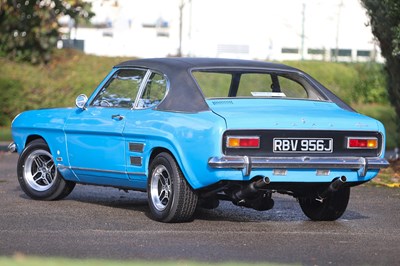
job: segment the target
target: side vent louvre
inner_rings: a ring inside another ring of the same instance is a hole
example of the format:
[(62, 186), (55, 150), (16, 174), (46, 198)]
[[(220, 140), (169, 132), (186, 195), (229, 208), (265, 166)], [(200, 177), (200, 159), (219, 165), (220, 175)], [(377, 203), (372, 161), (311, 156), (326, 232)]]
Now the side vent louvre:
[(231, 105), (234, 103), (231, 101), (212, 101), (213, 105)]
[(142, 153), (144, 150), (144, 144), (142, 143), (129, 143), (129, 151), (132, 152), (138, 152)]

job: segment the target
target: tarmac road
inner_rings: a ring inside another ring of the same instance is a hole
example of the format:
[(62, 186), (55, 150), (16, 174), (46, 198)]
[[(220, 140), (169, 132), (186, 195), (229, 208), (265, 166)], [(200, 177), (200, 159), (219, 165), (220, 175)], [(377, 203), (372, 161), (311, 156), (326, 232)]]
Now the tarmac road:
[(72, 193), (64, 200), (53, 202), (34, 201), (26, 197), (19, 187), (16, 177), (16, 168), (17, 155), (0, 152), (0, 256), (11, 256), (17, 253), (29, 255), (51, 257), (57, 256), (73, 258), (98, 258), (130, 260), (189, 260), (211, 262), (227, 261), (292, 263), (308, 265), (400, 265), (400, 189), (381, 188), (362, 186), (353, 189), (348, 209), (342, 218), (334, 222), (311, 222), (303, 215), (296, 201), (292, 197), (276, 195), (274, 210), (259, 212), (234, 206), (226, 201), (214, 210), (198, 210), (194, 222), (182, 224), (164, 224), (149, 220), (146, 194), (137, 192), (127, 193), (111, 188), (78, 185)]

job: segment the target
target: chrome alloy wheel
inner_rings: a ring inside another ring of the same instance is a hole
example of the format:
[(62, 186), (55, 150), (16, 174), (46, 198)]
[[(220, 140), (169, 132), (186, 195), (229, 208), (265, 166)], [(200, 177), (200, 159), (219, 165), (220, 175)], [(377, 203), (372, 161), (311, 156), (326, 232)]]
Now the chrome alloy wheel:
[(150, 187), (151, 198), (155, 208), (159, 211), (162, 211), (166, 209), (169, 202), (172, 198), (171, 199), (172, 193), (172, 187), (171, 178), (170, 174), (167, 169), (164, 165), (158, 165), (154, 170), (152, 176)]
[(24, 165), (23, 176), (27, 183), (33, 189), (37, 191), (45, 191), (49, 189), (54, 183), (56, 179), (57, 175), (57, 171), (51, 154), (45, 150), (40, 149), (32, 152), (25, 161)]

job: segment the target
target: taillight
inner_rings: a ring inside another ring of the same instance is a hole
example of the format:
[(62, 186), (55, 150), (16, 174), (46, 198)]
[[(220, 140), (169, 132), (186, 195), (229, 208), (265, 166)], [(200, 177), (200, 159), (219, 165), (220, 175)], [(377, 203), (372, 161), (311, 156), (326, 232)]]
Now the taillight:
[(378, 139), (374, 137), (348, 137), (347, 140), (347, 148), (350, 149), (377, 149), (378, 147)]
[(229, 136), (227, 137), (226, 146), (228, 148), (259, 148), (260, 146), (260, 137), (256, 136)]

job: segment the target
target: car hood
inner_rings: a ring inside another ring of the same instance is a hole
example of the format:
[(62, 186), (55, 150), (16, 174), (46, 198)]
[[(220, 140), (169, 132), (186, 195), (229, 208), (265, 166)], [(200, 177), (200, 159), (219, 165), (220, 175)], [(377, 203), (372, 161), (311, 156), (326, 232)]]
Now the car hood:
[(214, 112), (225, 119), (228, 129), (307, 129), (330, 130), (373, 130), (375, 131), (379, 129), (378, 122), (374, 119), (368, 117), (355, 112), (348, 111), (338, 107), (335, 103), (304, 100), (274, 99), (221, 99), (216, 100), (208, 100), (209, 107)]

